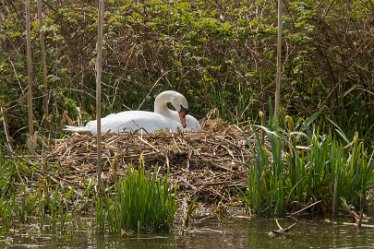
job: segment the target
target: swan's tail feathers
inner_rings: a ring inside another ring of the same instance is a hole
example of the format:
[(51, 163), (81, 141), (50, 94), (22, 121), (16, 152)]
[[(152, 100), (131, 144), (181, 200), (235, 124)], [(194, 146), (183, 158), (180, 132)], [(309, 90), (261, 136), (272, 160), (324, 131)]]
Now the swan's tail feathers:
[(91, 132), (91, 129), (90, 129), (86, 127), (70, 126), (65, 126), (64, 130), (67, 131), (72, 131), (80, 133), (87, 133)]

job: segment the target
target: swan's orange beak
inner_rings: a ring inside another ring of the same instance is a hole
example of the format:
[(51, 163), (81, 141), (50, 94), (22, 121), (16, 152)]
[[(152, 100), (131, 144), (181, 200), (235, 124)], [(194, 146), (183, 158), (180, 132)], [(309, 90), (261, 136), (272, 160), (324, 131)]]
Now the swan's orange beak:
[(184, 129), (185, 127), (186, 129), (187, 124), (186, 123), (186, 112), (184, 111), (180, 111), (179, 114), (180, 121)]

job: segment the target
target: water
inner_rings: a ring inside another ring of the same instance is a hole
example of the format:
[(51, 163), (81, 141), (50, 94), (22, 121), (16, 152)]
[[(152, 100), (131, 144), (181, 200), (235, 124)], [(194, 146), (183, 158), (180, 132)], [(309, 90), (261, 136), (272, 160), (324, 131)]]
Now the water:
[[(329, 223), (322, 221), (317, 222), (312, 220), (298, 221), (295, 227), (285, 236), (272, 237), (268, 234), (270, 231), (278, 229), (274, 219), (256, 219), (248, 220), (238, 219), (212, 220), (195, 226), (193, 230), (183, 235), (176, 234), (168, 235), (159, 234), (157, 235), (144, 235), (122, 236), (96, 235), (95, 230), (86, 225), (85, 229), (61, 235), (54, 233), (39, 232), (38, 227), (33, 226), (25, 227), (21, 229), (5, 233), (0, 231), (0, 248), (117, 248), (132, 248), (137, 249), (154, 248), (158, 249), (169, 248), (184, 248), (201, 249), (205, 248), (218, 249), (241, 248), (349, 248), (374, 248), (374, 228), (366, 228), (358, 229), (354, 226), (340, 225)], [(285, 228), (294, 222), (286, 219), (280, 219), (279, 222)]]

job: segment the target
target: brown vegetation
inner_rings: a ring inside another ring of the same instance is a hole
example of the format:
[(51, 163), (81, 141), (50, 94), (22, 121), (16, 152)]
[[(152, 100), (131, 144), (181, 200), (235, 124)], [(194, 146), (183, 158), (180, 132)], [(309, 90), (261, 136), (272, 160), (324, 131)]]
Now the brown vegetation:
[[(149, 169), (158, 165), (163, 174), (168, 173), (171, 183), (177, 186), (180, 201), (184, 198), (191, 199), (197, 195), (200, 201), (207, 204), (216, 204), (221, 201), (225, 203), (232, 202), (235, 195), (234, 188), (245, 188), (247, 180), (247, 167), (252, 156), (248, 148), (251, 134), (251, 128), (242, 130), (234, 126), (228, 126), (221, 122), (208, 120), (204, 124), (202, 132), (187, 132), (171, 133), (167, 131), (161, 131), (151, 134), (132, 134), (126, 133), (119, 135), (107, 134), (103, 136), (102, 144), (103, 172), (103, 181), (110, 184), (120, 177), (125, 175), (130, 164), (137, 167), (140, 163)], [(52, 150), (44, 156), (49, 164), (56, 164), (66, 169), (68, 173), (60, 174), (61, 181), (77, 188), (81, 187), (82, 181), (90, 179), (96, 182), (96, 162), (97, 158), (95, 137), (87, 135), (72, 135), (64, 139), (58, 140)]]

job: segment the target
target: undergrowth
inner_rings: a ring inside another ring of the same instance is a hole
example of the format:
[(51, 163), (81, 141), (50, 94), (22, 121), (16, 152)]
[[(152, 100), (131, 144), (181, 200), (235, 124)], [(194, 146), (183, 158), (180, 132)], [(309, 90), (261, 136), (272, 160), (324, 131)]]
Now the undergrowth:
[(83, 180), (79, 183), (80, 187), (76, 188), (59, 180), (59, 174), (70, 174), (59, 167), (34, 165), (29, 159), (16, 156), (4, 156), (0, 149), (0, 228), (12, 229), (22, 224), (33, 224), (38, 227), (47, 227), (51, 230), (60, 232), (67, 231), (68, 227), (73, 228), (74, 217), (86, 215), (96, 208), (97, 225), (100, 229), (108, 225), (110, 231), (117, 232), (126, 229), (140, 232), (151, 231), (170, 231), (172, 226), (177, 205), (175, 189), (171, 191), (168, 187), (168, 176), (158, 177), (157, 166), (154, 172), (146, 172), (141, 164), (138, 169), (131, 168), (124, 179), (118, 179), (114, 186), (107, 185), (103, 195), (97, 195), (95, 188), (95, 181)]
[(18, 158), (8, 158), (4, 157), (0, 149), (0, 226), (11, 228), (20, 223), (26, 223), (31, 219), (38, 218), (37, 223), (41, 225), (47, 225), (53, 229), (63, 231), (67, 221), (71, 221), (71, 217), (73, 213), (70, 201), (74, 189), (65, 189), (51, 182), (50, 176), (46, 174), (42, 176), (43, 171), (40, 170), (39, 166), (31, 165), (25, 161)]
[[(269, 129), (260, 125), (256, 134), (256, 144), (252, 149), (254, 157), (249, 168), (248, 187), (248, 192), (245, 199), (249, 207), (259, 214), (274, 215), (283, 215), (287, 212), (294, 212), (310, 205), (312, 206), (308, 211), (315, 214), (337, 214), (343, 200), (360, 210), (367, 208), (367, 198), (368, 190), (373, 187), (374, 179), (374, 170), (373, 153), (369, 154), (365, 146), (364, 142), (360, 141), (357, 133), (350, 142), (341, 129), (335, 124), (336, 129), (326, 134), (321, 134), (319, 128), (310, 128), (310, 120), (306, 121), (299, 131), (294, 131), (293, 121), (290, 117), (286, 117), (286, 131), (279, 128)], [(337, 134), (342, 138), (338, 139)]]

